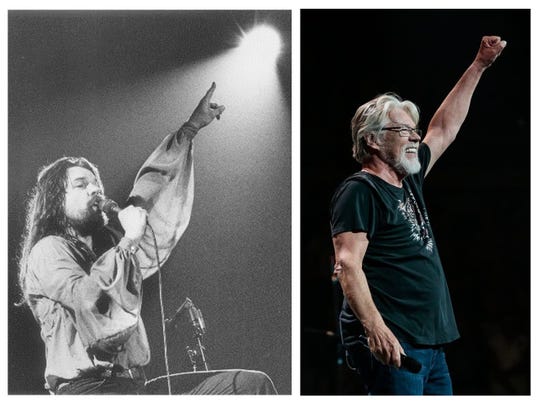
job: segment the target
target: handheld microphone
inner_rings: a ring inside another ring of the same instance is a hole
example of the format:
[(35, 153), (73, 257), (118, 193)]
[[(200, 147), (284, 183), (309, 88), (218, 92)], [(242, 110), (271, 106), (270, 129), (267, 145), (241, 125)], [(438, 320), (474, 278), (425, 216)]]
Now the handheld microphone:
[(98, 205), (101, 211), (105, 212), (109, 217), (113, 216), (117, 216), (120, 211), (122, 210), (117, 203), (113, 200), (106, 197), (105, 197), (99, 201)]
[[(408, 371), (414, 373), (419, 373), (422, 367), (421, 363), (414, 358), (406, 355), (400, 354), (401, 366), (400, 368), (406, 369)], [(369, 350), (370, 348), (367, 341), (367, 337), (363, 336), (359, 336), (361, 345), (365, 348)]]
[(417, 373), (420, 372), (422, 365), (415, 359), (411, 357), (401, 354), (401, 368), (403, 368), (413, 373)]

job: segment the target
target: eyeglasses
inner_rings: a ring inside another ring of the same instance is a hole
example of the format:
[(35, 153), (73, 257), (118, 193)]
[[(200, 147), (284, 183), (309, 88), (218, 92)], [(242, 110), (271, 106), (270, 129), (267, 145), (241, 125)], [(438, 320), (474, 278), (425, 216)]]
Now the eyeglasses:
[(394, 132), (398, 132), (400, 137), (409, 137), (414, 133), (415, 133), (422, 138), (423, 132), (421, 129), (416, 128), (402, 127), (384, 127), (380, 129), (382, 130), (386, 130)]

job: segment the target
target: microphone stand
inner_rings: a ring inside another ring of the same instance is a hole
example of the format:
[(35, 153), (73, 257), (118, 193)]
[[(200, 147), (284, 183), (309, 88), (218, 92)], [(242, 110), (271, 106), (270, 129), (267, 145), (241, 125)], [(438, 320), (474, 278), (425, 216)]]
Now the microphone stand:
[(172, 318), (166, 319), (165, 322), (168, 328), (169, 327), (176, 326), (178, 319), (180, 315), (187, 306), (192, 306), (193, 304), (191, 300), (191, 299), (186, 297), (186, 299), (176, 311)]
[(193, 336), (196, 340), (196, 344), (195, 349), (188, 345), (186, 348), (194, 372), (198, 371), (197, 366), (199, 362), (202, 364), (205, 371), (209, 370), (206, 359), (205, 352), (205, 348), (202, 343), (202, 338), (206, 330), (204, 320), (201, 311), (195, 307), (191, 299), (187, 298), (177, 310), (172, 318), (165, 321), (168, 326), (175, 326), (178, 322), (180, 315), (184, 310), (188, 311), (190, 320), (194, 330)]

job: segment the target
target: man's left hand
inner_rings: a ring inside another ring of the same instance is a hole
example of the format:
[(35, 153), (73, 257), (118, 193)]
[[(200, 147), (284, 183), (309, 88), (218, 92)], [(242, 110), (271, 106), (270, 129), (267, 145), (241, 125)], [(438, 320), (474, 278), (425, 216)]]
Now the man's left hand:
[(476, 56), (475, 61), (479, 63), (483, 68), (489, 67), (496, 59), (501, 53), (506, 46), (507, 42), (502, 40), (497, 36), (483, 36), (481, 43), (480, 48)]
[(200, 129), (208, 125), (215, 118), (219, 119), (221, 115), (225, 109), (225, 106), (215, 103), (211, 102), (211, 99), (216, 87), (215, 81), (214, 82), (203, 98), (202, 98), (194, 111), (188, 121), (191, 125), (198, 129)]

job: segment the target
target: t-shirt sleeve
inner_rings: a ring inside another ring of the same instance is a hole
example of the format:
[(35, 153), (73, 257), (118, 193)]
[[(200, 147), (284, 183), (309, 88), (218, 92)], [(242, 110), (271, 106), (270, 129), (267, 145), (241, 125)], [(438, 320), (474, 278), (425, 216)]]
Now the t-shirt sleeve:
[(424, 179), (429, 163), (431, 159), (431, 152), (428, 145), (425, 143), (421, 143), (419, 149), (419, 153), (418, 157), (421, 164), (421, 169), (419, 173), (417, 175), (422, 179)]
[(366, 232), (368, 239), (373, 235), (376, 225), (376, 216), (373, 192), (370, 186), (361, 181), (345, 181), (336, 192), (332, 199), (330, 213), (331, 221), (331, 232), (332, 236), (345, 232)]
[(408, 176), (405, 180), (411, 183), (415, 184), (420, 191), (422, 189), (427, 169), (429, 165), (431, 158), (431, 152), (428, 145), (425, 143), (421, 143), (419, 147), (418, 154), (418, 158), (421, 165), (421, 169), (418, 173)]

